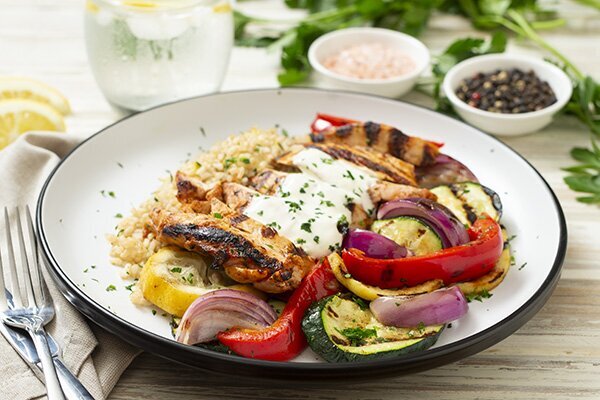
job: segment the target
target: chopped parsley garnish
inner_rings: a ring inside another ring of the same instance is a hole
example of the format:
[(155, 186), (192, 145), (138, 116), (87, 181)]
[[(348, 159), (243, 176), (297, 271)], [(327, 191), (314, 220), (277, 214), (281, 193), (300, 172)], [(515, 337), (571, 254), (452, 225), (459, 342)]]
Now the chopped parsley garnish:
[(336, 329), (338, 332), (347, 338), (352, 346), (359, 346), (364, 344), (366, 339), (372, 338), (377, 335), (376, 329), (362, 328), (355, 327), (353, 328), (347, 328), (340, 330)]
[(286, 129), (282, 129), (282, 135), (285, 137), (289, 137), (289, 134), (287, 130)]
[(217, 219), (221, 219), (223, 218), (222, 214), (218, 213), (213, 213), (213, 217)]
[(100, 191), (101, 195), (105, 197), (106, 196), (105, 191), (106, 190), (102, 190)]
[(87, 268), (86, 268), (82, 271), (85, 273), (86, 273), (90, 270)]
[(186, 276), (188, 277), (182, 277), (183, 280), (190, 284), (193, 284), (194, 280), (194, 277), (192, 273), (190, 273)]
[(197, 161), (195, 161), (195, 165), (197, 169), (201, 168), (202, 164)]
[(275, 221), (272, 222), (266, 225), (268, 226), (279, 230), (281, 229), (281, 225), (280, 225)]
[(317, 195), (322, 198), (326, 197), (325, 196), (325, 195), (322, 191), (318, 191), (320, 192), (317, 192)]
[(116, 196), (114, 192), (113, 191), (109, 191), (108, 194), (110, 197), (115, 198)]
[(224, 168), (227, 169), (232, 165), (237, 162), (237, 159), (235, 157), (231, 157), (224, 160)]
[(124, 216), (120, 213), (116, 213), (118, 214), (115, 214), (115, 218), (121, 218)]
[(300, 204), (297, 203), (292, 201), (285, 201), (286, 205), (287, 203), (289, 207), (289, 212), (295, 213), (301, 210), (301, 208)]
[(282, 190), (281, 195), (281, 197), (284, 198), (290, 197), (291, 193), (290, 195), (290, 192), (283, 192)]
[(182, 268), (180, 267), (174, 267), (170, 269), (171, 272), (176, 273), (180, 273), (182, 270)]
[(115, 285), (111, 285), (113, 284), (109, 285), (106, 287), (106, 291), (108, 292), (111, 291), (115, 291), (116, 289)]
[(154, 201), (156, 202), (160, 202), (159, 201), (157, 197), (154, 197)]
[(202, 135), (206, 137), (206, 133), (204, 128), (202, 127), (199, 128)]
[(117, 162), (117, 165), (121, 168), (123, 168), (123, 164), (119, 162)]
[(355, 179), (353, 175), (350, 170), (347, 170), (347, 176), (346, 174), (342, 175), (342, 177), (347, 178), (352, 180), (356, 180)]
[(132, 284), (125, 286), (125, 289), (129, 291), (133, 291), (133, 287), (135, 284), (136, 283), (132, 283)]
[(314, 242), (318, 244), (320, 240), (320, 237), (318, 236), (314, 236), (313, 238)]
[(244, 157), (239, 159), (245, 164), (250, 164), (250, 160), (251, 159)]
[(476, 301), (483, 302), (483, 299), (491, 298), (493, 294), (490, 293), (485, 289), (481, 291), (480, 292), (467, 294), (466, 297), (468, 302)]
[(257, 215), (262, 216), (263, 216), (264, 212), (265, 211), (261, 210), (257, 212)]
[(152, 311), (152, 315), (156, 315), (157, 313), (157, 311), (153, 309), (152, 309), (151, 313)]
[(305, 194), (306, 192), (307, 191), (303, 188), (300, 188), (299, 191), (299, 193)]
[(334, 203), (328, 200), (323, 200), (319, 203), (322, 205), (324, 205), (328, 207), (334, 207)]
[(324, 164), (328, 165), (332, 165), (333, 163), (333, 159), (327, 158), (321, 158), (321, 160)]
[(348, 229), (348, 220), (344, 214), (343, 213), (339, 220), (338, 218), (337, 226), (338, 232), (345, 234)]
[(301, 224), (301, 229), (309, 233), (312, 233), (311, 228), (311, 223), (307, 222)]
[(306, 242), (307, 241), (301, 238), (299, 238), (295, 241), (299, 244), (305, 244)]
[(517, 235), (513, 235), (509, 237), (506, 240), (507, 243), (509, 243), (517, 237)]
[(362, 310), (367, 310), (369, 307), (367, 303), (361, 298), (357, 296), (353, 296), (352, 299), (352, 301), (358, 305)]
[(522, 270), (527, 264), (527, 262), (525, 262), (525, 263), (521, 265), (518, 269), (518, 270)]

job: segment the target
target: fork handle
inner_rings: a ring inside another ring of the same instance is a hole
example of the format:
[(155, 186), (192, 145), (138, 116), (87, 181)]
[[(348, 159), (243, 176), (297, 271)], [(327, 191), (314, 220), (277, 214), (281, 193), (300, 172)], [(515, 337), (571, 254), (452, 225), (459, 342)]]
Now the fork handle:
[(41, 328), (33, 327), (32, 329), (28, 329), (33, 341), (41, 363), (43, 371), (48, 400), (65, 400), (57, 375), (57, 374), (49, 348), (45, 331)]
[(58, 357), (54, 357), (53, 359), (61, 386), (67, 400), (94, 400), (93, 396), (88, 391), (63, 363)]

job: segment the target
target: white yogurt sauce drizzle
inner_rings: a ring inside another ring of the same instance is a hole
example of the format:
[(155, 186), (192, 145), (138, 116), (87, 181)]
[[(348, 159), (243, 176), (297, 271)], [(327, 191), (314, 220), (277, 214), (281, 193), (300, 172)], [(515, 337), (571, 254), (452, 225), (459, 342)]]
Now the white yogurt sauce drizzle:
[(287, 238), (303, 249), (312, 257), (319, 258), (329, 254), (340, 246), (343, 238), (337, 227), (338, 223), (351, 222), (351, 212), (346, 206), (351, 203), (361, 205), (370, 215), (374, 210), (374, 205), (368, 194), (368, 188), (375, 183), (376, 179), (371, 171), (342, 160), (337, 160), (317, 149), (305, 149), (294, 156), (292, 161), (302, 172), (289, 174), (280, 185), (275, 195), (271, 196), (260, 195), (255, 197), (244, 211), (245, 215), (273, 228), (281, 235)]

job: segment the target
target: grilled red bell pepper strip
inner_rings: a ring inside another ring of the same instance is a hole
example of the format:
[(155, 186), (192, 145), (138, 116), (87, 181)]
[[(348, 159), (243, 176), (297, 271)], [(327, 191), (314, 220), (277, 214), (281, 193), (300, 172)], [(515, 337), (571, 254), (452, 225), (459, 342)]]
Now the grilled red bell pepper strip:
[(477, 220), (469, 231), (471, 241), (464, 245), (448, 248), (432, 254), (398, 259), (377, 259), (367, 257), (362, 251), (355, 249), (344, 250), (342, 256), (346, 268), (353, 278), (367, 284), (383, 288), (396, 288), (417, 285), (432, 279), (442, 279), (447, 284), (475, 279), (485, 274), (493, 269), (503, 250), (503, 240), (500, 225), (490, 218)]
[(316, 117), (313, 121), (311, 125), (311, 133), (319, 133), (333, 126), (336, 127), (346, 125), (351, 123), (360, 122), (355, 120), (335, 116), (322, 113), (317, 113)]
[[(357, 123), (361, 121), (359, 121), (341, 117), (331, 115), (322, 113), (317, 113), (317, 115), (313, 121), (310, 127), (312, 133), (320, 133), (332, 127), (337, 127), (342, 126), (353, 123)], [(444, 143), (431, 141), (427, 141), (440, 148), (443, 147)]]
[(268, 328), (257, 330), (235, 328), (218, 334), (217, 339), (235, 353), (244, 357), (276, 361), (283, 361), (291, 359), (298, 355), (307, 345), (306, 339), (301, 328), (301, 322), (308, 307), (315, 302), (325, 297), (339, 292), (341, 288), (331, 269), (328, 260), (324, 259), (317, 267), (306, 276), (300, 285), (293, 293), (283, 310), (279, 318)]

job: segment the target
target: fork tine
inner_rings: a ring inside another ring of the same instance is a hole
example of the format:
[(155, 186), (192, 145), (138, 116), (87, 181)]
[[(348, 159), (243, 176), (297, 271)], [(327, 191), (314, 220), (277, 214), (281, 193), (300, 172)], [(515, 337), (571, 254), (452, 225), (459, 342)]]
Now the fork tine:
[(8, 307), (7, 299), (6, 294), (6, 288), (4, 280), (3, 262), (2, 259), (2, 250), (0, 245), (0, 312), (7, 309)]
[[(34, 294), (37, 301), (38, 308), (47, 305), (47, 301), (50, 297), (43, 277), (39, 255), (39, 249), (38, 242), (33, 223), (29, 206), (26, 204), (26, 212), (27, 226), (31, 247), (32, 260), (31, 265), (31, 273), (34, 290)], [(35, 276), (37, 282), (33, 282), (33, 276)]]
[(11, 290), (13, 298), (13, 304), (14, 308), (19, 308), (23, 307), (22, 297), (22, 293), (19, 284), (13, 247), (11, 231), (10, 227), (9, 216), (7, 207), (5, 207), (4, 212), (7, 243), (7, 247), (9, 266), (9, 279), (11, 282)]
[(28, 307), (36, 307), (35, 299), (33, 293), (33, 285), (31, 273), (31, 262), (28, 252), (25, 239), (23, 232), (21, 219), (22, 219), (21, 213), (18, 207), (16, 207), (17, 223), (17, 227), (19, 246), (21, 257), (21, 274), (22, 280), (26, 290), (26, 294), (28, 303)]

